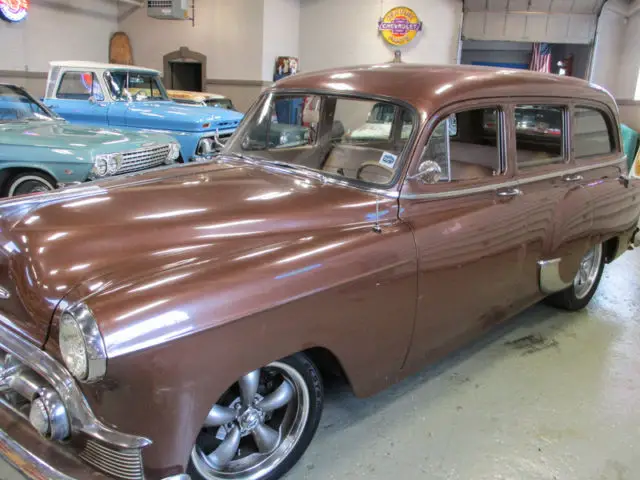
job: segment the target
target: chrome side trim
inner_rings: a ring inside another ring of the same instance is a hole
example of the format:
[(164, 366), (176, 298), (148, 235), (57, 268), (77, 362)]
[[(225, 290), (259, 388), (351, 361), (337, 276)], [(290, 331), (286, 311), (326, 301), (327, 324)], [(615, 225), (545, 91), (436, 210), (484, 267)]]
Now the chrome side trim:
[(0, 455), (16, 469), (29, 479), (40, 480), (45, 478), (49, 480), (74, 480), (74, 479), (60, 472), (49, 465), (30, 452), (15, 441), (2, 430), (0, 428)]
[(559, 257), (554, 259), (544, 260), (538, 261), (539, 271), (540, 271), (539, 278), (539, 282), (541, 291), (546, 294), (552, 294), (563, 290), (571, 286), (572, 282), (564, 282), (561, 278), (559, 272), (559, 268), (561, 260)]
[(190, 475), (186, 474), (177, 474), (179, 475), (174, 475), (169, 477), (165, 477), (164, 479), (161, 480), (191, 480), (191, 479)]
[(94, 438), (109, 444), (123, 448), (142, 448), (152, 443), (149, 439), (119, 432), (102, 424), (95, 416), (71, 374), (56, 360), (43, 350), (4, 327), (0, 327), (0, 347), (15, 356), (49, 382), (58, 393), (68, 410), (72, 430), (81, 431)]
[(555, 178), (560, 178), (564, 176), (571, 175), (591, 170), (618, 165), (623, 163), (623, 159), (617, 159), (597, 164), (592, 164), (540, 175), (517, 180), (508, 181), (501, 183), (472, 187), (449, 191), (419, 194), (401, 193), (399, 199), (439, 199), (455, 197), (510, 188)]

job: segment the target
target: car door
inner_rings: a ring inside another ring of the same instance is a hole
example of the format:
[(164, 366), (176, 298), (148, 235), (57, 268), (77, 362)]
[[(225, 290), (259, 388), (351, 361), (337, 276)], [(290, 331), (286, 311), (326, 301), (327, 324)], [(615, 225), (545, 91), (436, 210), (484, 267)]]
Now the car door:
[(55, 94), (55, 98), (47, 99), (47, 105), (59, 115), (71, 122), (90, 125), (103, 126), (108, 125), (109, 104), (106, 100), (99, 80), (93, 72), (81, 71), (66, 71), (62, 75)]
[[(588, 192), (593, 219), (591, 244), (602, 239), (635, 227), (639, 213), (634, 201), (639, 189), (633, 183), (621, 181), (619, 177), (625, 173), (626, 167), (623, 156), (615, 115), (607, 106), (596, 102), (578, 101), (571, 107), (572, 129), (572, 159), (576, 168), (581, 170), (574, 179)], [(625, 249), (625, 245), (619, 247)]]
[(572, 281), (579, 261), (586, 251), (593, 218), (589, 193), (581, 183), (582, 177), (570, 160), (569, 138), (570, 134), (569, 99), (546, 99), (524, 98), (515, 100), (508, 106), (508, 117), (510, 124), (512, 150), (521, 194), (515, 201), (527, 219), (528, 226), (525, 239), (526, 253), (523, 265), (523, 273), (517, 287), (527, 302), (531, 303), (546, 295), (567, 287)]
[[(507, 159), (507, 133), (505, 129), (505, 112), (502, 105), (479, 102), (443, 111), (438, 117), (443, 118), (428, 133), (414, 158), (400, 196), (400, 218), (412, 226), (418, 253), (418, 291), (416, 324), (407, 363), (408, 368), (436, 358), (505, 318), (515, 309), (519, 308), (516, 286), (521, 275), (525, 251), (523, 234), (527, 228), (527, 219), (519, 205), (514, 202), (518, 195), (516, 180)], [(437, 172), (439, 166), (442, 178), (435, 183), (435, 178), (421, 180), (417, 172)]]

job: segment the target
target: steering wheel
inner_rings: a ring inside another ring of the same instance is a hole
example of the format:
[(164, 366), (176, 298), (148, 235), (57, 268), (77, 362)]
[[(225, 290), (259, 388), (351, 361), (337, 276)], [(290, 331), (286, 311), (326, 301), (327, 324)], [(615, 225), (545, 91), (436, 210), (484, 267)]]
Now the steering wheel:
[[(369, 160), (364, 162), (357, 168), (356, 179), (372, 183), (383, 184), (387, 183), (394, 176), (395, 170), (377, 161)], [(376, 177), (380, 178), (381, 180), (376, 179)]]

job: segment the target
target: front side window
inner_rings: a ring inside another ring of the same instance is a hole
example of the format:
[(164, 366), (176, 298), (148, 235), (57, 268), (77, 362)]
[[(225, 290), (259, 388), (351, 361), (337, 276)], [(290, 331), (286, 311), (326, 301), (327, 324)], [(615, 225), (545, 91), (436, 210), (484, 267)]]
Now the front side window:
[(573, 115), (574, 122), (573, 141), (574, 154), (576, 158), (587, 158), (589, 157), (608, 154), (614, 151), (615, 147), (615, 142), (610, 125), (604, 113), (596, 109), (587, 107), (575, 107)]
[(553, 105), (519, 105), (515, 107), (513, 122), (515, 122), (517, 156), (516, 157), (518, 169), (525, 169), (557, 163), (564, 163), (565, 159), (564, 150), (564, 138), (565, 134), (564, 117), (565, 107)]
[(0, 123), (18, 122), (27, 121), (49, 121), (53, 120), (52, 115), (46, 110), (32, 97), (23, 90), (17, 87), (9, 85), (0, 85)]
[[(389, 102), (378, 102), (364, 98), (309, 94), (305, 95), (268, 94), (248, 117), (225, 149), (225, 153), (236, 153), (307, 169), (311, 169), (339, 179), (385, 186), (393, 183), (399, 171), (403, 152), (410, 136), (416, 127), (417, 117), (406, 108)], [(391, 121), (386, 123), (371, 123), (372, 113), (376, 119), (379, 111), (382, 116), (390, 115)]]
[[(495, 108), (482, 108), (458, 112), (441, 121), (435, 128), (428, 141), (421, 158), (421, 162), (435, 162), (440, 168), (439, 182), (453, 182), (486, 179), (504, 173), (499, 146), (499, 110)], [(491, 118), (493, 123), (491, 127), (487, 129), (487, 118)]]
[(165, 89), (159, 76), (155, 73), (122, 71), (112, 71), (105, 74), (105, 78), (114, 99), (126, 101), (169, 100)]
[(62, 76), (56, 96), (60, 99), (87, 100), (92, 97), (98, 101), (104, 101), (104, 96), (100, 84), (93, 72), (87, 72), (67, 71)]

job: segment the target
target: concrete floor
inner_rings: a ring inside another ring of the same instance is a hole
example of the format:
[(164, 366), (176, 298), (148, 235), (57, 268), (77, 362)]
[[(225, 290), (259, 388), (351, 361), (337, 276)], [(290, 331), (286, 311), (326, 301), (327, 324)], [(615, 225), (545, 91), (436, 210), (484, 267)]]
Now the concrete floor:
[[(308, 452), (288, 476), (287, 480), (395, 479), (400, 480), (636, 480), (640, 476), (640, 249), (626, 254), (606, 269), (599, 291), (585, 311), (578, 313), (561, 312), (542, 305), (533, 307), (472, 347), (370, 399), (358, 400), (345, 388), (331, 389), (319, 431)], [(18, 480), (5, 466), (0, 464), (0, 479)]]

